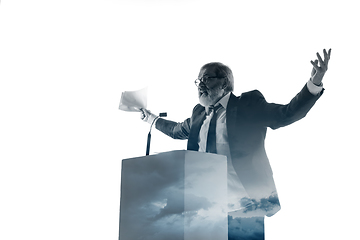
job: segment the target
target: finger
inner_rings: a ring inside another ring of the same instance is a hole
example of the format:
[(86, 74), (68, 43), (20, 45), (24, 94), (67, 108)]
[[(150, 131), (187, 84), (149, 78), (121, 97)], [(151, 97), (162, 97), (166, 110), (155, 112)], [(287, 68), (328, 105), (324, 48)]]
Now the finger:
[[(317, 58), (314, 62), (314, 65), (315, 63), (317, 67), (318, 65), (318, 61)], [(314, 74), (316, 70), (314, 67), (313, 70)]]
[(314, 64), (319, 67), (317, 58), (316, 60), (313, 61)]
[(329, 60), (330, 58), (331, 50), (330, 48), (328, 52), (326, 52), (326, 49), (323, 50), (324, 54), (324, 58), (326, 58), (324, 60), (326, 65), (328, 65)]
[[(317, 71), (315, 67), (313, 67), (311, 72), (311, 76), (315, 75), (315, 74)], [(318, 60), (316, 60), (315, 59), (314, 64), (316, 64), (317, 67), (318, 65)]]
[(317, 53), (318, 60), (319, 60), (321, 68), (323, 65), (325, 68), (325, 64), (321, 57), (319, 53)]
[(325, 48), (324, 50), (323, 48), (324, 60), (324, 61), (327, 66), (328, 62), (328, 55)]
[(141, 108), (140, 107), (141, 113), (141, 118), (142, 120), (146, 118), (146, 114), (145, 109)]
[(317, 60), (314, 61), (316, 62), (312, 61), (311, 62), (311, 63), (316, 70), (319, 71), (320, 69), (317, 64)]
[(318, 60), (317, 59), (312, 62), (317, 65), (315, 66), (318, 66)]

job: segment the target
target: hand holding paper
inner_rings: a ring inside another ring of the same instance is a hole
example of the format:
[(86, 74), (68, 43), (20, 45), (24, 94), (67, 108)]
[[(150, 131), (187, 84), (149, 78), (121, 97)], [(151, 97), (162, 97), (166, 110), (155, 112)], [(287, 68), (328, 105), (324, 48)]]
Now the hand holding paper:
[(159, 116), (152, 113), (150, 113), (152, 112), (146, 109), (142, 108), (140, 109), (142, 113), (141, 114), (140, 118), (145, 122), (150, 123), (148, 124), (153, 124), (153, 123)]
[(140, 108), (142, 108), (146, 109), (147, 105), (147, 88), (143, 88), (143, 89), (136, 91), (128, 91), (122, 92), (119, 108), (120, 110), (134, 112), (141, 112)]

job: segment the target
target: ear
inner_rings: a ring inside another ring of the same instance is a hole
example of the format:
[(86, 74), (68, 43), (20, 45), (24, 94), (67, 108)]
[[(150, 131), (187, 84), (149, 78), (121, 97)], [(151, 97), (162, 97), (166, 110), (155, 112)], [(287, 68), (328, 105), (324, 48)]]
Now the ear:
[(228, 86), (228, 85), (227, 81), (225, 81), (222, 86), (222, 89), (226, 89)]

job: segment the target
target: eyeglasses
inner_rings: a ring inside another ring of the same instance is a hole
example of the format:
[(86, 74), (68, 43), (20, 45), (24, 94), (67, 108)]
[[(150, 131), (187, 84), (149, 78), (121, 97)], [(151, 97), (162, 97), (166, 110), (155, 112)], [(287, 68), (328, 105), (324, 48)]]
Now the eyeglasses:
[(223, 77), (215, 77), (203, 76), (203, 77), (199, 79), (199, 78), (194, 81), (196, 86), (199, 87), (200, 83), (202, 82), (203, 84), (207, 85), (207, 83), (208, 83), (210, 79), (217, 78), (225, 78)]

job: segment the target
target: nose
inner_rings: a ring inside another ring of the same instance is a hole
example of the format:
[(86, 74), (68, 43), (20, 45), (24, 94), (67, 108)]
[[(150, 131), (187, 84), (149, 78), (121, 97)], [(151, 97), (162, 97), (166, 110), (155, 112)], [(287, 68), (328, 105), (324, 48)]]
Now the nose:
[(206, 85), (203, 81), (202, 78), (199, 83), (199, 88), (203, 88), (207, 86)]

